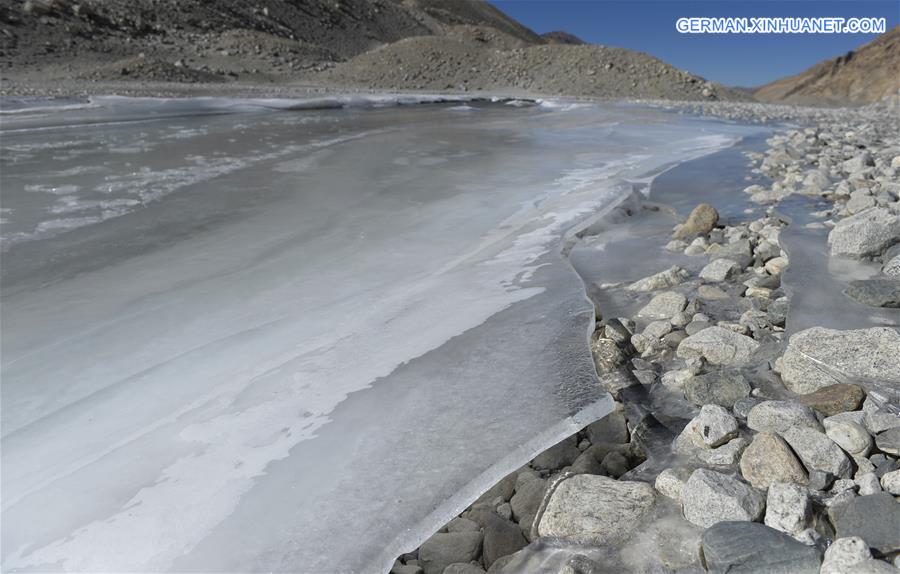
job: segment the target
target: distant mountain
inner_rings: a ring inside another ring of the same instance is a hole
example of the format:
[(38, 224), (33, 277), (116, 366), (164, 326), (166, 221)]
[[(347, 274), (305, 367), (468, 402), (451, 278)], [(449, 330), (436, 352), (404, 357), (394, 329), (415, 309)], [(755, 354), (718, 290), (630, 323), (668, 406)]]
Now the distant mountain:
[(796, 103), (801, 104), (865, 104), (879, 100), (886, 96), (896, 94), (900, 88), (900, 25), (858, 49), (836, 58), (822, 62), (799, 74), (774, 81), (757, 89), (753, 94), (756, 99), (763, 101)]
[(552, 31), (541, 35), (543, 39), (552, 44), (575, 45), (580, 45), (587, 43), (573, 34), (563, 31)]

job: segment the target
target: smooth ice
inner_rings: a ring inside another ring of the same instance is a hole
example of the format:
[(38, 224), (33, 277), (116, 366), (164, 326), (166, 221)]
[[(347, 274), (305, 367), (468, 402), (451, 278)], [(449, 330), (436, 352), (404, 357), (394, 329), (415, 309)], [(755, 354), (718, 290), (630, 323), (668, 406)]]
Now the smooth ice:
[(10, 103), (0, 119), (2, 142), (2, 566), (5, 571), (231, 571), (368, 572), (386, 570), (398, 553), (410, 550), (502, 475), (611, 408), (609, 398), (598, 386), (586, 339), (594, 314), (581, 282), (559, 250), (565, 237), (630, 194), (633, 185), (672, 165), (723, 148), (738, 137), (727, 125), (693, 121), (642, 108), (555, 103), (536, 106), (478, 102), (389, 107), (390, 98), (337, 99), (315, 104), (220, 100), (180, 101), (105, 99), (59, 106)]

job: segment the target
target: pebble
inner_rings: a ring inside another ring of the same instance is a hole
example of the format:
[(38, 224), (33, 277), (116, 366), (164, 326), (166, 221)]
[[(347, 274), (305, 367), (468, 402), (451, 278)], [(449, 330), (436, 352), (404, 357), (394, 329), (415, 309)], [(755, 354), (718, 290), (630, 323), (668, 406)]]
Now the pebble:
[(761, 518), (765, 505), (765, 501), (762, 495), (750, 486), (729, 475), (705, 469), (696, 469), (688, 480), (683, 491), (684, 516), (687, 520), (696, 525), (707, 528), (719, 522), (741, 520), (753, 521)]
[(884, 473), (881, 477), (880, 483), (883, 490), (895, 496), (900, 496), (900, 470), (896, 470)]

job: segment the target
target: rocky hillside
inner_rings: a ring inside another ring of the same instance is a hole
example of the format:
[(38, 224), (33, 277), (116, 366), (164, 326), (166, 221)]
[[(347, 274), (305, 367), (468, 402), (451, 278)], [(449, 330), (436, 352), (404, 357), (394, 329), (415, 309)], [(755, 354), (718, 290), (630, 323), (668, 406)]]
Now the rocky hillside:
[(0, 0), (0, 65), (3, 71), (2, 93), (21, 93), (61, 86), (61, 90), (125, 83), (129, 88), (163, 82), (268, 86), (307, 86), (399, 90), (486, 90), (581, 96), (687, 99), (746, 99), (746, 94), (739, 94), (672, 67), (648, 55), (623, 49), (581, 44), (579, 39), (564, 33), (551, 33), (543, 38), (482, 0), (260, 0), (250, 3), (237, 0)]
[(556, 44), (579, 45), (587, 43), (580, 38), (570, 33), (563, 31), (551, 31), (541, 35), (547, 43)]
[(886, 96), (896, 94), (900, 88), (900, 27), (896, 27), (857, 50), (836, 58), (820, 63), (797, 75), (784, 78), (758, 88), (754, 93), (754, 97), (762, 101), (773, 101), (803, 104), (865, 104), (880, 100)]

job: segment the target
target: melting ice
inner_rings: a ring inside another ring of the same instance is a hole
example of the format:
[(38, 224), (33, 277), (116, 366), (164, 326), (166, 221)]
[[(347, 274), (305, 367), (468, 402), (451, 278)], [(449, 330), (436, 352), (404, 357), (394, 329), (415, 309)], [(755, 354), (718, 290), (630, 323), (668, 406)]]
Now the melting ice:
[(387, 569), (395, 555), (410, 549), (499, 478), (547, 446), (609, 410), (609, 399), (598, 387), (586, 341), (594, 315), (578, 277), (560, 254), (562, 238), (633, 192), (631, 184), (685, 159), (713, 152), (738, 137), (728, 126), (680, 119), (650, 110), (612, 106), (449, 103), (398, 108), (387, 98), (295, 102), (207, 100), (181, 101), (110, 98), (61, 106), (12, 104), (0, 118), (2, 133), (2, 568), (7, 571), (238, 571), (369, 572)]

